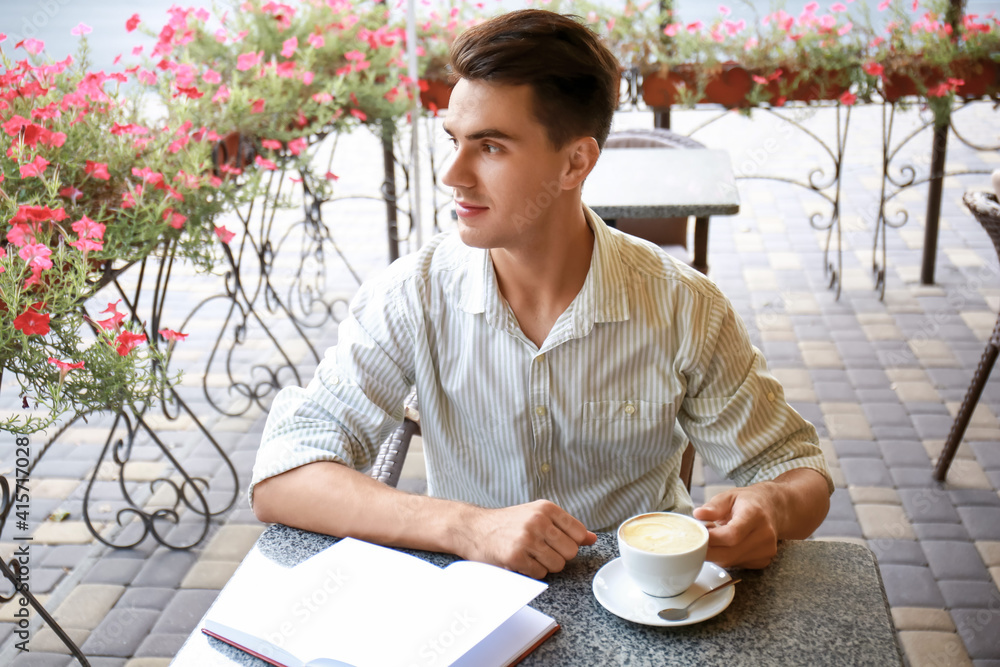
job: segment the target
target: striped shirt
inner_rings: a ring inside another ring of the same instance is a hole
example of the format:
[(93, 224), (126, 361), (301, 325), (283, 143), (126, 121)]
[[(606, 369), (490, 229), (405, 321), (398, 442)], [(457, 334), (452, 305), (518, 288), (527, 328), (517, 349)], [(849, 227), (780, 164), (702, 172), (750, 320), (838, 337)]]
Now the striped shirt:
[(253, 472), (250, 495), (256, 482), (314, 461), (338, 461), (360, 470), (370, 468), (380, 445), (403, 420), (404, 401), (415, 385), (420, 410), (429, 495), (491, 507), (509, 506), (544, 498), (555, 502), (593, 530), (614, 529), (625, 518), (645, 511), (670, 509), (690, 513), (693, 503), (678, 476), (682, 454), (689, 438), (706, 463), (740, 486), (771, 479), (793, 468), (811, 468), (822, 473), (834, 489), (813, 427), (785, 402), (782, 391), (728, 300), (710, 280), (646, 242), (610, 229), (589, 208), (585, 213), (596, 236), (590, 268), (581, 291), (554, 324), (540, 350), (525, 336), (499, 290), (489, 252), (464, 246), (456, 233), (439, 235), (418, 252), (402, 258), (360, 288), (339, 331), (338, 345), (328, 350), (309, 386), (283, 388), (272, 405)]

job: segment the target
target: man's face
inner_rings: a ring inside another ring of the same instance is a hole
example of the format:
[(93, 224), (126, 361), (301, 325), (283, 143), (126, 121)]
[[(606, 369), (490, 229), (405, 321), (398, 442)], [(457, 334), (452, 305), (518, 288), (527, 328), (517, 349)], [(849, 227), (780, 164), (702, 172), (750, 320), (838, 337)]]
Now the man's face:
[(471, 247), (508, 249), (535, 243), (548, 226), (554, 199), (562, 194), (559, 178), (569, 163), (568, 149), (555, 150), (549, 141), (545, 128), (531, 113), (534, 91), (528, 86), (497, 85), (483, 82), (460, 79), (452, 92), (444, 128), (452, 138), (455, 148), (453, 162), (442, 177), (442, 182), (454, 190), (459, 232), (463, 242)]

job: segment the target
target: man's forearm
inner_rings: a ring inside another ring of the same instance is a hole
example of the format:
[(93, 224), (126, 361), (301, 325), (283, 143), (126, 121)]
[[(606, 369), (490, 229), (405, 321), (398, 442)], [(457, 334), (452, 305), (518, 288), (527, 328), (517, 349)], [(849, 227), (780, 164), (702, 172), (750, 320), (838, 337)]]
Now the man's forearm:
[(254, 488), (253, 510), (260, 521), (281, 523), (314, 532), (344, 537), (349, 536), (385, 545), (455, 553), (461, 551), (458, 532), (463, 524), (462, 514), (475, 512), (477, 508), (461, 503), (405, 493), (381, 483), (362, 473), (336, 462), (316, 462), (299, 467), (260, 482)]
[(821, 473), (809, 468), (799, 468), (781, 474), (771, 483), (776, 507), (776, 527), (778, 539), (805, 539), (810, 536), (825, 518), (829, 510), (829, 491), (826, 479)]

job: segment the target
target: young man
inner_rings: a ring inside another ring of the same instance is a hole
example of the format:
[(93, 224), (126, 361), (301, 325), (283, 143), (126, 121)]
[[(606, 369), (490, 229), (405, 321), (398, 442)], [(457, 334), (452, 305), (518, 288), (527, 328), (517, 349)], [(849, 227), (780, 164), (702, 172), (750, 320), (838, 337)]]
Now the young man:
[[(826, 516), (832, 484), (812, 427), (790, 408), (729, 303), (710, 281), (648, 244), (610, 229), (581, 202), (581, 189), (608, 135), (619, 89), (619, 64), (594, 35), (572, 19), (538, 9), (506, 14), (467, 31), (452, 48), (452, 65), (458, 77), (444, 124), (455, 145), (454, 161), (442, 179), (455, 192), (458, 232), (440, 236), (361, 287), (338, 337), (307, 389), (285, 388), (274, 401), (254, 471), (251, 498), (258, 519), (341, 536), (351, 536), (387, 545), (442, 551), (497, 564), (537, 578), (562, 569), (579, 549), (636, 512), (671, 509), (691, 512), (691, 500), (677, 474), (688, 437), (709, 464), (741, 485), (694, 510), (695, 517), (711, 522), (709, 558), (724, 566), (763, 567), (773, 558), (779, 538), (806, 538)], [(379, 445), (402, 420), (404, 398), (417, 386), (428, 476), (428, 497), (410, 495), (379, 484), (360, 471), (371, 465)]]

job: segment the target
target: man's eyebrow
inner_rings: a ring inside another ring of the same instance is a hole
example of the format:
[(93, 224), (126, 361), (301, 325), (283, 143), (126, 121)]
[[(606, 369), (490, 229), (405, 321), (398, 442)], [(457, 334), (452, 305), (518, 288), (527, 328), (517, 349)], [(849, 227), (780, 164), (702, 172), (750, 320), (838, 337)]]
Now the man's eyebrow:
[[(493, 139), (514, 142), (518, 141), (518, 138), (498, 129), (492, 128), (488, 128), (466, 135), (466, 140), (473, 141), (484, 139)], [(451, 137), (454, 138), (454, 135), (447, 126), (442, 125), (442, 129)]]

